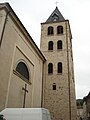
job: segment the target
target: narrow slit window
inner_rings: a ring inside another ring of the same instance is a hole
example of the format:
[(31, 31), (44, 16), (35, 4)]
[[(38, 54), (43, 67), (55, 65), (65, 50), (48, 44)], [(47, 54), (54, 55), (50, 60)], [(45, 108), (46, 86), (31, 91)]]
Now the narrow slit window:
[(52, 88), (53, 86), (53, 90), (56, 90), (56, 84), (53, 84)]

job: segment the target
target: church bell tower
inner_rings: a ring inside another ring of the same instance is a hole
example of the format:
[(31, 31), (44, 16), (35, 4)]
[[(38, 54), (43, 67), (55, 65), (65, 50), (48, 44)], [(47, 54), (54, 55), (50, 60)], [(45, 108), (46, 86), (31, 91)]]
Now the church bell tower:
[(46, 58), (47, 61), (45, 62), (44, 66), (43, 85), (43, 90), (42, 97), (43, 95), (42, 102), (42, 107), (49, 109), (49, 112), (50, 110), (52, 120), (76, 120), (76, 105), (75, 90), (74, 73), (73, 62), (72, 43), (72, 36), (70, 27), (69, 20), (65, 20), (65, 19), (60, 12), (58, 8), (59, 7), (56, 7), (52, 14), (49, 17), (46, 21), (45, 23), (41, 23), (41, 42), (40, 47), (42, 52)]

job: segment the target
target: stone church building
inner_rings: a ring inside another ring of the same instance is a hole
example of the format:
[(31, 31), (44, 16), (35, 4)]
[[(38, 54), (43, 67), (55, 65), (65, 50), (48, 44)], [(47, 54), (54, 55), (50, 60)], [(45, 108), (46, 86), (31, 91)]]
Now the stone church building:
[(9, 4), (10, 3), (1, 3), (0, 6), (0, 111), (7, 107), (12, 108), (23, 108), (21, 107), (34, 108), (43, 107), (49, 109), (51, 116), (52, 120), (76, 120), (76, 105), (75, 90), (74, 71), (73, 64), (72, 41), (72, 36), (69, 21), (64, 19), (57, 6), (55, 9), (46, 21), (47, 22), (41, 23), (41, 34), (40, 49), (39, 49), (30, 35), (17, 16)]

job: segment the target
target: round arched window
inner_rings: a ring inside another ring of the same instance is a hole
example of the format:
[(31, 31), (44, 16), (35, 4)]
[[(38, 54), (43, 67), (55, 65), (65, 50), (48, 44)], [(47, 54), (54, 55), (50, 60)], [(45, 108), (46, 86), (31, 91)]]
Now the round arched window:
[(57, 34), (63, 34), (63, 26), (58, 26), (57, 29)]
[(19, 62), (16, 68), (16, 71), (20, 74), (25, 78), (28, 80), (29, 80), (29, 72), (27, 67), (25, 63), (23, 62)]
[(48, 28), (48, 35), (53, 35), (54, 33), (53, 28), (54, 27), (50, 26)]
[(60, 40), (58, 41), (57, 42), (57, 49), (62, 49), (62, 41)]
[(53, 65), (54, 64), (50, 63), (48, 65), (48, 73), (53, 73)]
[(48, 46), (48, 50), (53, 50), (53, 41), (49, 41)]

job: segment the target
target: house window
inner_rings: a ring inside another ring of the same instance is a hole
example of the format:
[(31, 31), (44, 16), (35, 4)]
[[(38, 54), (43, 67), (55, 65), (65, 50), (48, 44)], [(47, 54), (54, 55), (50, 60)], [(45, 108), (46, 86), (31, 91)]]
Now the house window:
[(58, 73), (62, 73), (62, 64), (63, 63), (59, 62), (57, 68), (58, 66)]
[(54, 64), (50, 63), (48, 65), (48, 73), (53, 73), (53, 65)]
[(60, 39), (57, 43), (57, 49), (62, 49), (62, 41)]
[(50, 41), (48, 43), (48, 50), (53, 50), (53, 43), (54, 42)]
[(19, 62), (16, 68), (16, 71), (22, 76), (28, 80), (29, 80), (29, 72), (27, 67), (25, 63), (23, 62)]
[(55, 90), (56, 90), (56, 83), (53, 83), (52, 89)]
[(63, 34), (63, 26), (58, 26), (57, 29), (57, 34)]
[(53, 27), (51, 26), (49, 27), (48, 28), (48, 35), (53, 35), (54, 31), (53, 33)]

